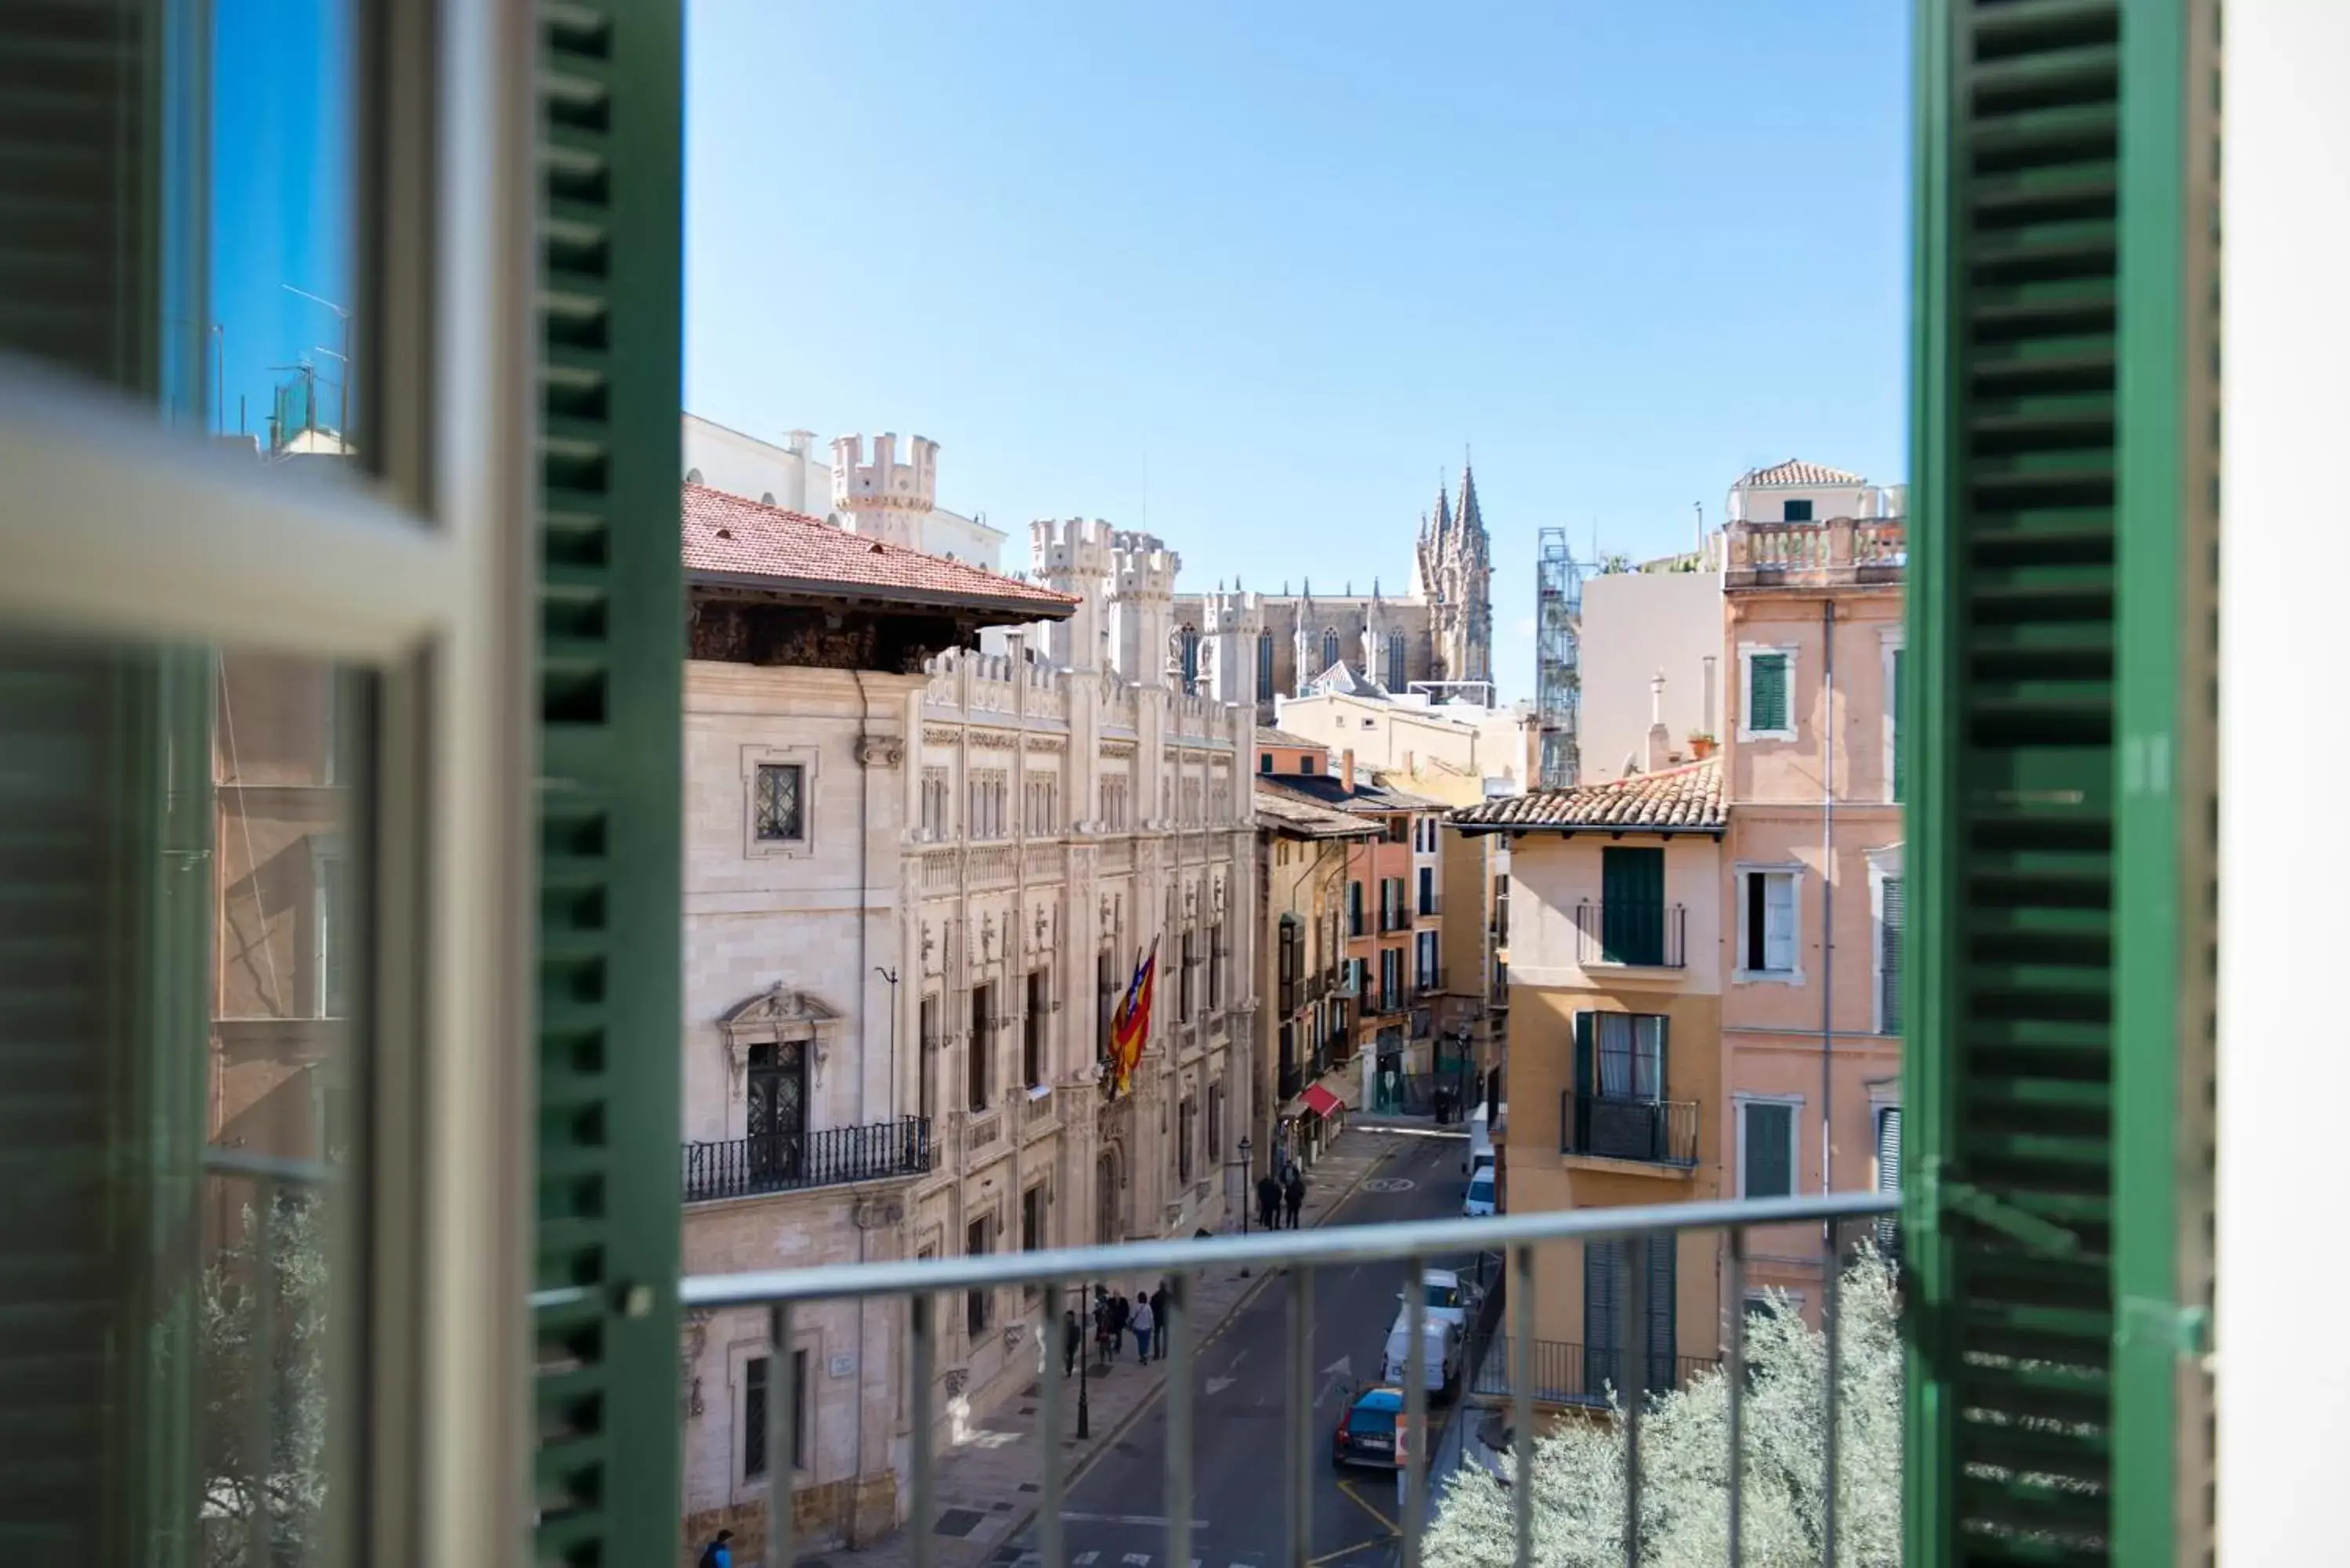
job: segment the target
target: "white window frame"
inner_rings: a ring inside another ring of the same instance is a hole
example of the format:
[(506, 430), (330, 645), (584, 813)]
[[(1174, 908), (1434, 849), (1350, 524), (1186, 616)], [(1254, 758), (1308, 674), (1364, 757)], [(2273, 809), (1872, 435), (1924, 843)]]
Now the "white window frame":
[(1881, 756), (1883, 799), (1888, 804), (1898, 804), (1898, 798), (1895, 789), (1899, 738), (1898, 730), (1901, 721), (1896, 679), (1896, 655), (1906, 651), (1906, 628), (1897, 622), (1879, 630), (1882, 680), (1880, 705), (1882, 739)]
[[(1741, 862), (1734, 864), (1733, 894), (1736, 946), (1733, 956), (1732, 979), (1734, 983), (1800, 986), (1804, 983), (1801, 935), (1804, 929), (1804, 887), (1807, 869), (1801, 862)], [(1793, 884), (1791, 945), (1793, 949), (1793, 967), (1785, 971), (1748, 969), (1744, 963), (1750, 950), (1748, 904), (1745, 885), (1748, 876), (1788, 875)]]
[[(367, 852), (353, 900), (365, 961), (354, 968), (371, 1057), (400, 1067), (353, 1102), (376, 1154), (364, 1214), (371, 1307), (387, 1322), (510, 1323), (529, 1238), (534, 858), (532, 737), (539, 716), (526, 628), (536, 624), (536, 126), (513, 96), (536, 57), (536, 35), (498, 7), (391, 7), (378, 113), (424, 133), (385, 140), (384, 169), (359, 182), (354, 200), (388, 231), (429, 233), (432, 244), (385, 248), (379, 299), (351, 301), (357, 310), (396, 309), (413, 350), (385, 355), (371, 446), (381, 461), (365, 481), (291, 483), (169, 426), (154, 408), (12, 358), (0, 370), (0, 628), (135, 648), (174, 645), (283, 655), (365, 672), (375, 680), (366, 757), (392, 759), (369, 777), (368, 815), (349, 829)], [(526, 1493), (530, 1459), (527, 1335), (373, 1334), (353, 1347), (353, 1386), (371, 1390), (347, 1478), (359, 1516), (394, 1521), (402, 1560), (466, 1563), (512, 1555), (513, 1500)], [(468, 151), (456, 173), (437, 150)]]
[[(815, 748), (746, 744), (740, 748), (743, 802), (743, 839), (744, 858), (801, 858), (813, 855), (815, 847), (817, 794), (819, 786), (818, 753)], [(759, 769), (765, 766), (795, 766), (801, 769), (800, 836), (793, 839), (762, 840), (756, 836), (756, 790)]]
[[(1798, 644), (1741, 643), (1738, 648), (1740, 687), (1738, 697), (1739, 723), (1737, 734), (1741, 741), (1794, 741), (1797, 737), (1797, 708)], [(1786, 728), (1760, 730), (1751, 726), (1752, 680), (1752, 660), (1759, 656), (1783, 656), (1786, 662)]]
[(1791, 1112), (1788, 1124), (1790, 1185), (1789, 1196), (1800, 1196), (1806, 1190), (1802, 1168), (1804, 1110), (1805, 1100), (1802, 1095), (1783, 1096), (1738, 1091), (1733, 1093), (1732, 1102), (1736, 1130), (1736, 1158), (1735, 1175), (1736, 1197), (1747, 1199), (1747, 1171), (1748, 1107), (1757, 1105), (1788, 1107)]
[[(1885, 1005), (1884, 944), (1884, 887), (1887, 879), (1904, 880), (1904, 845), (1897, 844), (1866, 852), (1870, 907), (1871, 1029), (1877, 1034), (1888, 1034)], [(1906, 923), (1904, 929), (1906, 961)]]

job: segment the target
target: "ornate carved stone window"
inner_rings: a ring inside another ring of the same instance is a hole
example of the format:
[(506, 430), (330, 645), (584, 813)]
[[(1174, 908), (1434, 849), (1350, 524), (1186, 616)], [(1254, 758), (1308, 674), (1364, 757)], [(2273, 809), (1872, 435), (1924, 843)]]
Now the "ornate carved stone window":
[[(816, 997), (780, 984), (743, 1002), (720, 1019), (718, 1027), (728, 1056), (730, 1102), (743, 1106), (747, 1137), (799, 1137), (807, 1131), (808, 1107), (840, 1023), (840, 1015)], [(767, 1097), (757, 1111), (764, 1113), (764, 1125), (754, 1127), (753, 1088)], [(759, 1069), (757, 1085), (750, 1083), (754, 1061)]]

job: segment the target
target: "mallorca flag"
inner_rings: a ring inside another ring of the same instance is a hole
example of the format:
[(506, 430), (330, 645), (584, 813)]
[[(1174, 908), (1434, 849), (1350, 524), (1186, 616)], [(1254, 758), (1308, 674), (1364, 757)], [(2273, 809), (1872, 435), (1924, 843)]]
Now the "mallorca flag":
[(1154, 986), (1157, 943), (1155, 940), (1149, 956), (1139, 964), (1126, 996), (1113, 1014), (1110, 1059), (1113, 1071), (1112, 1098), (1124, 1096), (1129, 1091), (1131, 1077), (1148, 1036)]

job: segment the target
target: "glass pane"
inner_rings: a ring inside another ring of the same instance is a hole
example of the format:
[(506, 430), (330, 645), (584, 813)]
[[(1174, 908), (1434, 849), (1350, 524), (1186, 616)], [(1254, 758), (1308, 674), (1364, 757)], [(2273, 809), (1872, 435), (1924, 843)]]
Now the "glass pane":
[(331, 0), (213, 0), (210, 9), (210, 195), (205, 406), (209, 431), (269, 461), (333, 472), (364, 448), (368, 407), (363, 393), (368, 325), (359, 295), (355, 123), (361, 99), (352, 46), (358, 6)]
[(39, 1360), (38, 1380), (11, 1379), (13, 1420), (0, 1428), (0, 1470), (47, 1478), (19, 1540), (42, 1545), (26, 1560), (284, 1566), (347, 1560), (351, 1355), (361, 1121), (357, 1025), (366, 971), (358, 790), (370, 683), (310, 663), (207, 650), (0, 640), (0, 1171), (13, 1198), (0, 1224), (0, 1303), (17, 1329), (0, 1355)]

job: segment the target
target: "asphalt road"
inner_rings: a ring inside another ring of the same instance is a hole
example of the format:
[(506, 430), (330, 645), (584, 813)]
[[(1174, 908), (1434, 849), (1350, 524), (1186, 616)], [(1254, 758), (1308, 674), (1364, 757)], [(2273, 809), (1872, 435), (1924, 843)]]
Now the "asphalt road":
[[(1275, 1281), (1195, 1355), (1192, 1533), (1190, 1556), (1202, 1568), (1278, 1563), (1287, 1538), (1287, 1464), (1284, 1453), (1289, 1280)], [(1329, 1438), (1351, 1382), (1375, 1379), (1408, 1271), (1399, 1262), (1335, 1268), (1315, 1278), (1313, 1325), (1313, 1556), (1346, 1563), (1377, 1564), (1393, 1538), (1388, 1521), (1397, 1518), (1392, 1471), (1333, 1469)], [(1164, 1397), (1077, 1482), (1063, 1513), (1066, 1549), (1074, 1568), (1189, 1568), (1168, 1556)], [(1464, 1138), (1365, 1129), (1357, 1135), (1382, 1138), (1388, 1151), (1367, 1182), (1338, 1209), (1329, 1224), (1375, 1224), (1458, 1214), (1465, 1190)], [(1003, 1559), (1038, 1550), (1039, 1534), (1033, 1529)], [(1431, 1395), (1430, 1413), (1440, 1431), (1451, 1407)], [(1439, 1257), (1428, 1262), (1450, 1268), (1466, 1261)]]

